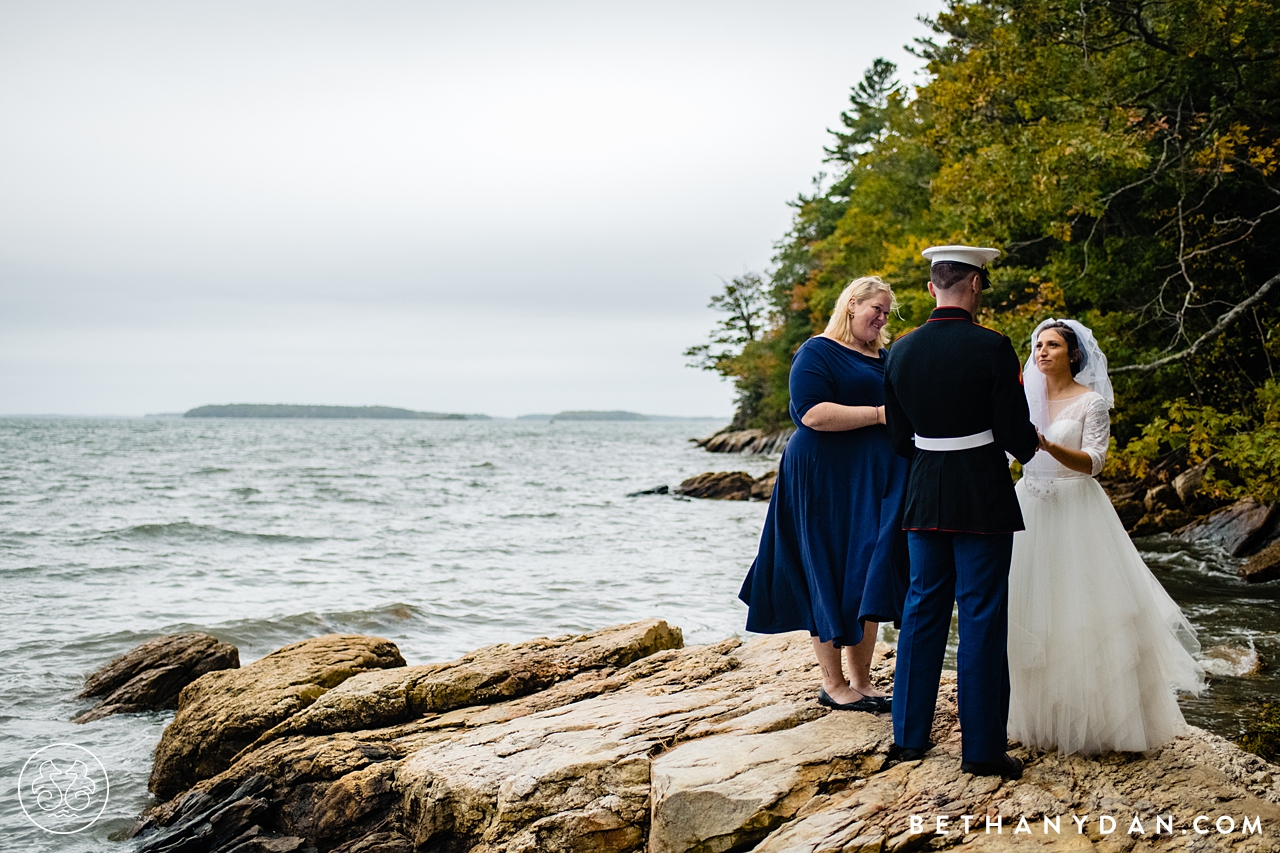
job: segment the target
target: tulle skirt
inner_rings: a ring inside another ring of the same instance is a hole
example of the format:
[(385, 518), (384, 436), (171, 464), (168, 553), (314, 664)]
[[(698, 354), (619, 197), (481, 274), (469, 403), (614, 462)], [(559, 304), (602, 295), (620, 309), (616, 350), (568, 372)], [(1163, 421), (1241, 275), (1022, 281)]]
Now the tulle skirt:
[(1200, 648), (1190, 624), (1141, 559), (1102, 488), (1090, 477), (1021, 481), (1016, 486), (1027, 529), (1015, 535), (1010, 580), (1008, 651), (1012, 684), (1008, 736), (1024, 745), (1070, 753), (1095, 754), (1106, 751), (1148, 751), (1168, 741), (1187, 728), (1176, 700), (1176, 691), (1199, 692), (1204, 686), (1204, 673), (1194, 657)]

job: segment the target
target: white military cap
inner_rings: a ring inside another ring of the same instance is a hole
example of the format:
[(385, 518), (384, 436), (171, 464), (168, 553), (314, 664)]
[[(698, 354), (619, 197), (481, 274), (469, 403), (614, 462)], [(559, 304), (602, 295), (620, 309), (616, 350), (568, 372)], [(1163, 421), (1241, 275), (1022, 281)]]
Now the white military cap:
[(922, 251), (922, 255), (929, 260), (931, 266), (941, 262), (958, 262), (974, 267), (981, 272), (981, 286), (983, 290), (991, 288), (990, 281), (985, 265), (1000, 254), (999, 249), (974, 247), (958, 245), (928, 247)]
[(1001, 254), (1000, 250), (993, 248), (984, 248), (959, 245), (929, 247), (922, 251), (922, 255), (930, 261), (931, 266), (940, 262), (958, 262), (981, 268)]

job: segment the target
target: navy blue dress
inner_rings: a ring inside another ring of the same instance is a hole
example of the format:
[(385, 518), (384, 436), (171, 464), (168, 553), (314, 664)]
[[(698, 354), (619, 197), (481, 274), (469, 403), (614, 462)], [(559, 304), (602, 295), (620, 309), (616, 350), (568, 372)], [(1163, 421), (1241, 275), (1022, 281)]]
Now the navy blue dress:
[(807, 340), (794, 355), (789, 381), (791, 418), (799, 427), (784, 449), (757, 556), (738, 595), (749, 607), (746, 629), (760, 634), (803, 630), (838, 646), (855, 645), (863, 638), (862, 621), (899, 622), (909, 581), (906, 539), (901, 523), (908, 462), (893, 451), (886, 426), (874, 425), (850, 431), (824, 432), (803, 426), (802, 418), (816, 403), (829, 402), (852, 406), (883, 406), (885, 351), (877, 358), (866, 356), (823, 336)]

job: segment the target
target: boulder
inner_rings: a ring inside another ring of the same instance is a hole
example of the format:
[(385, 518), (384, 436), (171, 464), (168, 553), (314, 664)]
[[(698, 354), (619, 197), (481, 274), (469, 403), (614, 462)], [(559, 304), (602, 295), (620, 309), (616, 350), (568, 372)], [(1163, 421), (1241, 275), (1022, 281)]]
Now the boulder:
[(239, 668), (239, 655), (236, 647), (203, 633), (192, 632), (157, 637), (116, 658), (89, 676), (78, 698), (100, 698), (100, 703), (72, 720), (77, 723), (85, 723), (114, 714), (177, 708), (180, 690), (207, 672)]
[(723, 500), (750, 500), (755, 482), (754, 478), (746, 472), (709, 472), (685, 479), (675, 493), (696, 498)]
[(225, 770), (237, 754), (264, 732), (313, 703), (316, 699), (352, 676), (370, 670), (406, 666), (396, 646), (386, 639), (353, 635), (327, 635), (288, 645), (241, 669), (208, 672), (182, 690), (174, 720), (165, 728), (157, 747), (149, 788), (163, 800)]
[(1143, 519), (1147, 512), (1145, 505), (1140, 500), (1124, 500), (1113, 504), (1117, 514), (1126, 530), (1132, 532), (1139, 522)]
[(1183, 541), (1206, 543), (1220, 547), (1232, 556), (1243, 556), (1270, 534), (1280, 518), (1276, 505), (1264, 504), (1252, 499), (1246, 499), (1214, 512), (1208, 516), (1187, 525), (1177, 532), (1177, 537)]
[(1263, 661), (1255, 649), (1221, 644), (1203, 650), (1200, 656), (1200, 662), (1207, 673), (1214, 676), (1237, 677), (1244, 677), (1258, 674), (1263, 669)]
[(1170, 509), (1182, 509), (1183, 506), (1178, 494), (1170, 484), (1161, 484), (1147, 491), (1143, 500), (1144, 505), (1149, 513), (1158, 513), (1163, 510)]
[(752, 500), (771, 500), (772, 495), (777, 479), (777, 470), (767, 472), (755, 481), (752, 487), (751, 496)]
[(295, 836), (263, 837), (259, 820), (269, 807), (269, 799), (273, 794), (270, 781), (264, 776), (255, 774), (231, 791), (196, 792), (185, 798), (171, 825), (149, 837), (137, 847), (135, 853), (173, 853), (198, 850), (225, 850), (240, 853), (291, 853), (304, 845), (305, 839)]
[[(962, 773), (954, 673), (944, 673), (931, 737), (938, 745), (920, 761), (894, 763), (888, 756), (892, 725), (887, 715), (828, 711), (815, 701), (819, 676), (806, 632), (726, 641), (707, 646), (659, 649), (657, 622), (579, 637), (485, 649), (432, 671), (478, 669), (482, 660), (502, 666), (548, 654), (558, 642), (568, 669), (547, 687), (508, 699), (478, 692), (415, 717), (352, 714), (265, 739), (243, 751), (227, 769), (149, 813), (138, 848), (145, 853), (177, 851), (152, 839), (192, 839), (208, 825), (258, 846), (243, 848), (196, 839), (190, 848), (217, 853), (270, 849), (272, 842), (343, 853), (406, 853), (418, 849), (462, 853), (695, 853), (828, 851), (997, 850), (1037, 847), (1090, 850), (1166, 849), (1168, 836), (1156, 836), (1155, 815), (1173, 815), (1177, 842), (1195, 815), (1233, 815), (1238, 824), (1230, 838), (1188, 836), (1201, 850), (1228, 843), (1238, 853), (1279, 853), (1280, 768), (1196, 728), (1149, 754), (1060, 757), (1015, 746), (1028, 768), (1019, 783)], [(384, 698), (386, 672), (358, 676), (333, 691)], [(872, 679), (886, 687), (892, 678), (893, 649), (878, 645)], [(1041, 818), (1060, 817), (1060, 836), (1041, 834)], [(1119, 827), (1110, 835), (1097, 824), (1100, 813), (1114, 816)], [(1262, 832), (1242, 835), (1239, 820), (1260, 820)], [(950, 835), (934, 835), (936, 816), (948, 816)], [(1143, 837), (1129, 835), (1134, 814), (1143, 822)], [(1003, 827), (999, 836), (982, 832), (987, 818)], [(976, 825), (968, 835), (957, 832), (964, 814)], [(649, 649), (658, 649), (624, 665), (624, 659)], [(599, 667), (573, 670), (573, 659)], [(1078, 833), (1070, 815), (1086, 818)]]
[(1172, 481), (1171, 485), (1177, 494), (1182, 505), (1193, 511), (1201, 511), (1212, 507), (1213, 502), (1200, 493), (1206, 475), (1212, 461), (1211, 457), (1177, 475)]
[(1276, 539), (1250, 558), (1237, 570), (1238, 576), (1248, 583), (1260, 583), (1280, 579), (1280, 539)]

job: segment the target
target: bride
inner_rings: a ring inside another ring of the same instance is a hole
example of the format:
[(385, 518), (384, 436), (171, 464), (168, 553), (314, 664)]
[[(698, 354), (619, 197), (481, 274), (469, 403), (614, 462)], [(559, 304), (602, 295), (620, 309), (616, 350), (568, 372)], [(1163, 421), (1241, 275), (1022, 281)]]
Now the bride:
[(1150, 750), (1168, 741), (1186, 729), (1174, 690), (1200, 692), (1205, 676), (1193, 656), (1200, 649), (1190, 624), (1141, 559), (1105, 494), (1094, 478), (1101, 470), (1109, 443), (1109, 409), (1115, 404), (1104, 357), (1089, 329), (1075, 321), (1050, 320), (1036, 328), (1024, 379), (1032, 419), (1041, 435), (1040, 450), (1026, 467), (1017, 489), (1027, 529), (1015, 534), (1010, 579), (1008, 652), (1012, 682), (1008, 735), (1026, 746), (1058, 750), (1060, 754)]

